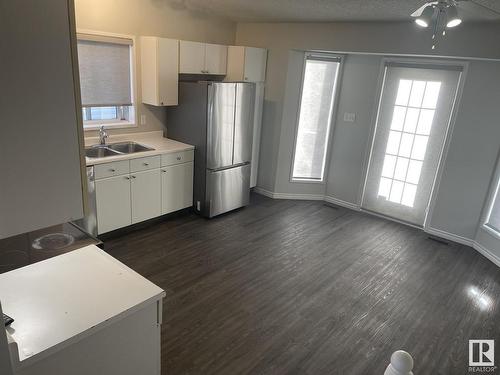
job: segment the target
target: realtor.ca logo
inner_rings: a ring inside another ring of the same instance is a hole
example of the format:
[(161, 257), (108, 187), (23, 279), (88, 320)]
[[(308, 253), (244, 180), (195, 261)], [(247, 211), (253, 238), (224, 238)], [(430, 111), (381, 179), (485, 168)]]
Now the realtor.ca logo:
[(469, 340), (469, 372), (488, 373), (492, 373), (498, 368), (495, 366), (494, 355), (495, 352), (494, 347), (494, 340)]

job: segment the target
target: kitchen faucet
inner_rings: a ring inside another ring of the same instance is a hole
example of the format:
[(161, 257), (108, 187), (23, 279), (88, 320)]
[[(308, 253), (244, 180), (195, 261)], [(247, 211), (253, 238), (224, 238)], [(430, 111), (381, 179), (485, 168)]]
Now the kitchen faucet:
[(104, 126), (101, 126), (99, 129), (99, 141), (101, 145), (105, 145), (106, 143), (106, 139), (109, 137), (107, 133), (104, 128)]

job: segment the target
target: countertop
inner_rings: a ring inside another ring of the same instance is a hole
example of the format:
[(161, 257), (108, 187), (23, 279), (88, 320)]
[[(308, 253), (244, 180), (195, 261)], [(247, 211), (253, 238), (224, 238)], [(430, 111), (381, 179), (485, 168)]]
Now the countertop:
[[(195, 147), (187, 144), (163, 137), (162, 131), (155, 131), (151, 132), (135, 133), (116, 135), (110, 135), (106, 142), (110, 144), (119, 142), (132, 141), (155, 149), (154, 150), (114, 156), (110, 156), (101, 158), (90, 158), (86, 157), (86, 165), (88, 166), (106, 163), (121, 160), (125, 160), (156, 155), (171, 153), (189, 150), (193, 150)], [(98, 137), (87, 137), (85, 140), (85, 148), (99, 143)]]
[(104, 327), (129, 315), (162, 298), (166, 294), (163, 290), (103, 251), (93, 244), (68, 253), (0, 275), (0, 298), (4, 312), (16, 320), (7, 329), (11, 340), (17, 344), (19, 359), (17, 366), (28, 365), (88, 336)]

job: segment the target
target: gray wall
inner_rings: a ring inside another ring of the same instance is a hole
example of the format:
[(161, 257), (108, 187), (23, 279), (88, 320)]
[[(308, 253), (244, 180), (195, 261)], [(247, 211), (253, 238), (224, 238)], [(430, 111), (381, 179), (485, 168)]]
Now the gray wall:
[[(326, 195), (352, 204), (359, 205), (365, 160), (369, 151), (370, 141), (370, 134), (372, 126), (372, 117), (376, 108), (376, 94), (378, 86), (380, 67), (382, 58), (378, 56), (366, 55), (347, 55), (344, 60), (344, 66), (340, 84), (340, 95), (331, 149), (331, 156), (327, 184)], [(343, 116), (345, 112), (356, 114), (356, 121), (352, 123), (343, 121)]]
[(486, 197), (493, 172), (500, 143), (500, 62), (490, 62), (472, 61), (466, 79), (463, 94), (451, 140), (449, 151), (445, 160), (443, 174), (437, 193), (436, 204), (431, 216), (430, 227), (455, 234), (473, 240)]
[[(326, 195), (351, 203), (359, 204), (360, 191), (363, 181), (364, 164), (369, 147), (380, 69), (381, 55), (386, 54), (416, 54), (442, 56), (500, 59), (500, 46), (494, 36), (500, 35), (500, 24), (466, 24), (450, 33), (435, 50), (431, 50), (430, 34), (407, 23), (385, 24), (372, 23), (344, 24), (237, 24), (236, 44), (269, 48), (260, 168), (258, 186), (276, 193), (320, 195), (325, 187), (312, 184), (289, 183), (290, 167), (296, 121), (297, 93), (301, 69), (297, 55), (289, 50), (320, 50), (375, 53), (379, 55), (348, 55), (345, 60), (336, 124), (334, 129), (326, 190)], [(500, 62), (472, 60), (466, 80), (463, 96), (448, 154), (445, 160), (442, 179), (437, 192), (437, 203), (430, 219), (430, 227), (469, 239), (474, 238), (491, 177), (500, 138), (498, 119), (500, 115)], [(357, 117), (355, 123), (343, 123), (343, 112), (355, 112)]]

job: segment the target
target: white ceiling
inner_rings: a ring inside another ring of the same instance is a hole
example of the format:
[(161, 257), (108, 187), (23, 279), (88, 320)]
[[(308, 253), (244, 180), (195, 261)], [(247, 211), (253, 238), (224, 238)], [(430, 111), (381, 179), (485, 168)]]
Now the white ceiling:
[[(350, 21), (395, 21), (410, 20), (409, 15), (426, 2), (421, 0), (165, 0), (173, 7), (207, 14), (211, 14), (237, 21), (260, 22), (307, 22)], [(475, 2), (495, 10), (497, 14), (490, 12), (478, 5), (472, 4), (471, 0), (465, 0), (459, 2), (459, 8), (465, 20), (500, 20), (500, 0), (473, 0)]]

